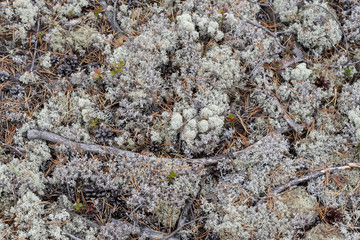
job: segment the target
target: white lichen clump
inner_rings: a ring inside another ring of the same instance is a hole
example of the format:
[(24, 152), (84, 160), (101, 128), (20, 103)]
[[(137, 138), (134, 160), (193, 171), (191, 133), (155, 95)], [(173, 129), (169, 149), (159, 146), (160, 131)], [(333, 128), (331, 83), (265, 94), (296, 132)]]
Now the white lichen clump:
[(38, 80), (38, 76), (32, 72), (26, 72), (20, 77), (19, 81), (25, 84), (31, 83), (33, 82), (37, 82)]
[(31, 0), (15, 0), (13, 4), (16, 13), (20, 18), (23, 25), (27, 30), (34, 26), (36, 22), (36, 18), (37, 18), (39, 13), (39, 9), (38, 6), (34, 5), (33, 4)]
[(191, 15), (187, 13), (184, 13), (184, 14), (177, 16), (176, 19), (178, 23), (179, 30), (184, 32), (183, 33), (183, 34), (187, 34), (195, 41), (199, 38), (199, 34), (195, 29), (195, 23), (193, 23)]
[(284, 23), (293, 21), (297, 18), (296, 17), (298, 11), (298, 7), (297, 5), (299, 1), (297, 0), (275, 0), (273, 4), (276, 11), (279, 14), (281, 22), (282, 22)]
[(52, 66), (50, 57), (51, 55), (52, 54), (48, 53), (46, 54), (42, 57), (41, 62), (40, 64), (45, 68), (50, 68)]
[(349, 119), (354, 123), (356, 128), (356, 132), (355, 134), (358, 141), (360, 141), (360, 109), (358, 106), (357, 108), (349, 111), (348, 114)]
[[(333, 44), (337, 44), (341, 41), (342, 33), (340, 28), (337, 22), (333, 18), (330, 13), (316, 5), (310, 5), (305, 6), (304, 10), (299, 13), (298, 17), (300, 20), (301, 24), (295, 23), (290, 27), (297, 32), (297, 39), (303, 46), (312, 50), (315, 54), (320, 55), (323, 51), (331, 48)], [(323, 5), (324, 8), (330, 9), (328, 5)]]
[(176, 130), (180, 129), (183, 125), (183, 119), (180, 113), (173, 113), (171, 120), (171, 128), (174, 130)]

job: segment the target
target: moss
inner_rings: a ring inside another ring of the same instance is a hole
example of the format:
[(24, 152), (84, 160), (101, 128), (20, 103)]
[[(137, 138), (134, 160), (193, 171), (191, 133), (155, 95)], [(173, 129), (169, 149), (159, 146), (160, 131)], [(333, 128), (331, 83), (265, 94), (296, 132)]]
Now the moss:
[(281, 199), (287, 207), (289, 212), (293, 217), (298, 214), (302, 216), (311, 215), (313, 223), (318, 214), (316, 210), (317, 206), (317, 204), (316, 199), (312, 198), (310, 194), (306, 192), (305, 188), (301, 187), (297, 187), (293, 189), (289, 191), (288, 191), (281, 196)]
[(170, 202), (165, 200), (165, 201), (162, 202), (158, 208), (154, 213), (159, 220), (163, 226), (168, 227), (172, 226), (173, 228), (177, 222), (181, 213), (181, 210), (175, 206), (172, 206)]
[(72, 41), (73, 42), (72, 46), (76, 51), (80, 51), (86, 48), (92, 44), (93, 42), (93, 35), (96, 33), (95, 30), (91, 29), (89, 26), (85, 25), (80, 27), (76, 30), (71, 33)]
[(316, 226), (306, 233), (306, 235), (305, 239), (308, 240), (333, 240), (342, 239), (341, 237), (342, 235), (338, 232), (334, 230), (333, 226), (321, 223), (321, 224), (316, 225)]

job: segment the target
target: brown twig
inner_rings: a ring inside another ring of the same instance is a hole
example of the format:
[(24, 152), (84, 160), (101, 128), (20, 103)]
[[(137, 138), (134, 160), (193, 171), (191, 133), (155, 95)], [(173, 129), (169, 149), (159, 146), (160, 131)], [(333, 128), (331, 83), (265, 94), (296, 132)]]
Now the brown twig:
[(194, 219), (194, 220), (182, 225), (175, 230), (169, 235), (162, 239), (165, 239), (163, 240), (171, 239), (171, 237), (178, 233), (180, 231), (186, 226), (191, 224), (199, 220), (209, 218), (207, 217), (201, 217)]
[[(142, 236), (152, 239), (156, 239), (161, 240), (165, 239), (172, 240), (180, 240), (177, 238), (175, 238), (170, 235), (165, 235), (164, 233), (158, 232), (149, 228), (145, 226), (144, 227), (140, 227), (140, 231)], [(132, 225), (128, 223), (118, 220), (112, 219), (112, 223), (113, 223), (120, 226), (127, 226), (131, 227)]]
[(74, 240), (81, 240), (83, 239), (78, 238), (75, 236), (69, 233), (65, 232), (63, 232), (63, 234)]

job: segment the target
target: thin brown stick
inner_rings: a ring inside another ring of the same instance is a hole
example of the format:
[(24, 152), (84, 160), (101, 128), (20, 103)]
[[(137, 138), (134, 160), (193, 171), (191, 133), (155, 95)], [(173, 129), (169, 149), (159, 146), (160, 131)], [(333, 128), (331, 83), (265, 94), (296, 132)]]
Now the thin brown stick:
[(5, 143), (0, 140), (0, 144), (5, 146), (11, 149), (21, 155), (25, 154), (21, 151), (24, 151), (24, 149), (19, 150), (19, 149)]
[[(115, 31), (119, 32), (123, 34), (124, 34), (124, 31), (122, 30), (117, 22), (116, 18), (116, 14), (117, 0), (113, 1), (114, 4), (113, 9), (113, 13), (111, 14), (110, 12), (106, 11), (105, 14), (109, 23)], [(109, 5), (105, 2), (107, 1), (101, 1), (101, 5), (106, 9), (108, 6)]]
[[(161, 240), (165, 239), (172, 240), (180, 240), (177, 238), (175, 238), (170, 235), (165, 235), (164, 233), (153, 230), (145, 226), (139, 228), (142, 236), (152, 239), (156, 239)], [(133, 225), (119, 220), (113, 219), (112, 218), (111, 222), (119, 226), (127, 226), (131, 227)]]
[(63, 232), (63, 234), (69, 237), (74, 240), (83, 240), (79, 238), (78, 238), (75, 236), (69, 233), (65, 232)]

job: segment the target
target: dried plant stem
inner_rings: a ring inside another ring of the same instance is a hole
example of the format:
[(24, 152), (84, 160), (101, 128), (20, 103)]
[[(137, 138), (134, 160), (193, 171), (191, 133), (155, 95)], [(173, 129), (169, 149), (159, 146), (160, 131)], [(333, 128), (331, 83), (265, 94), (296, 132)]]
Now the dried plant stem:
[(162, 239), (166, 240), (171, 239), (172, 235), (173, 236), (181, 230), (187, 225), (189, 225), (197, 221), (208, 218), (209, 217), (201, 217), (194, 219), (194, 220), (182, 225), (175, 230), (169, 235)]
[[(335, 173), (343, 170), (347, 170), (355, 167), (356, 168), (360, 168), (360, 163), (349, 163), (348, 165), (344, 166), (327, 168), (327, 169), (317, 171), (302, 177), (293, 180), (285, 184), (278, 187), (272, 191), (271, 190), (270, 196), (273, 196), (280, 193), (293, 186), (303, 183), (321, 176), (326, 174), (327, 173)], [(266, 201), (270, 197), (266, 197), (258, 201), (256, 205), (255, 206), (257, 207)]]
[[(144, 226), (145, 227), (140, 227), (141, 235), (147, 238), (154, 239), (163, 240), (161, 239), (176, 240), (180, 240), (177, 238), (175, 238), (170, 235), (165, 235), (164, 233), (158, 232), (149, 228)], [(113, 223), (119, 226), (127, 226), (131, 227), (134, 226), (130, 224), (125, 222), (113, 219), (112, 218), (112, 223)]]

